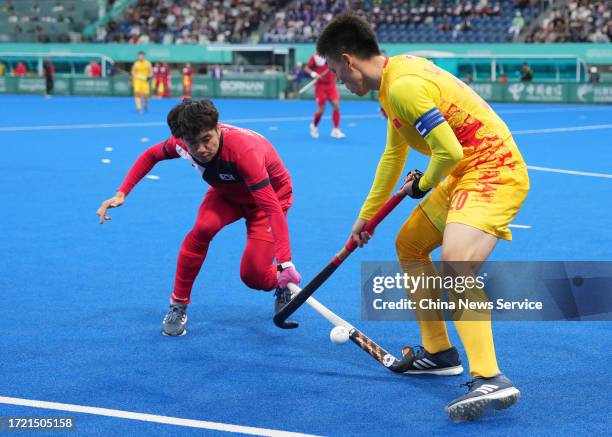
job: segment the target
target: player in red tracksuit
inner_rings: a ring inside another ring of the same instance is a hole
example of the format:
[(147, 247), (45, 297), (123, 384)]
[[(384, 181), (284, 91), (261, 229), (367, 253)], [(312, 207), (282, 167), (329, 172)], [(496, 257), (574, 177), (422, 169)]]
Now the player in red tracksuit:
[(315, 53), (311, 57), (304, 69), (315, 81), (315, 92), (316, 102), (318, 107), (314, 115), (313, 123), (310, 126), (310, 133), (313, 138), (319, 138), (318, 125), (325, 110), (326, 103), (329, 99), (333, 109), (332, 121), (333, 119), (333, 128), (331, 132), (331, 136), (338, 139), (346, 137), (339, 127), (340, 121), (339, 94), (336, 85), (336, 79), (334, 74), (329, 68), (324, 58)]
[(173, 293), (170, 306), (162, 325), (162, 333), (173, 336), (185, 334), (186, 314), (193, 284), (206, 256), (209, 245), (213, 238), (223, 227), (242, 218), (246, 219), (247, 241), (240, 268), (241, 279), (249, 288), (267, 290), (276, 288), (276, 311), (290, 299), (291, 294), (286, 287), (289, 282), (299, 284), (301, 278), (292, 262), (286, 214), (292, 203), (293, 195), (290, 175), (271, 143), (258, 133), (245, 129), (218, 123), (219, 114), (210, 100), (195, 101), (187, 99), (170, 111), (167, 121), (173, 136), (149, 148), (137, 159), (114, 197), (103, 202), (97, 213), (102, 223), (110, 218), (106, 209), (120, 206), (135, 185), (161, 160), (183, 158), (197, 170), (199, 176), (211, 186), (207, 192), (199, 209), (194, 226), (185, 238), (179, 252)]
[(160, 68), (160, 78), (163, 91), (159, 93), (161, 97), (171, 97), (170, 81), (171, 69), (168, 63), (164, 62)]
[(159, 93), (159, 87), (161, 82), (161, 78), (160, 74), (161, 64), (158, 62), (154, 64), (153, 69), (153, 96), (161, 96)]
[(192, 96), (192, 91), (193, 75), (194, 71), (190, 63), (187, 63), (182, 70), (183, 98), (190, 97)]

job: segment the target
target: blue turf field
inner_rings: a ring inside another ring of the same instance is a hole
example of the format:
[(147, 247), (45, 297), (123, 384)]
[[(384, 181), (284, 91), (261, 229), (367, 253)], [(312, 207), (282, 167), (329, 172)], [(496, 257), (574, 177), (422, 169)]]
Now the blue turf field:
[[(442, 412), (446, 402), (462, 393), (467, 376), (447, 378), (402, 377), (388, 373), (353, 345), (335, 346), (328, 341), (329, 324), (309, 308), (299, 310), (300, 329), (286, 332), (271, 324), (273, 295), (246, 289), (237, 275), (245, 237), (243, 223), (233, 224), (216, 237), (194, 290), (187, 337), (171, 338), (160, 336), (159, 325), (167, 307), (179, 244), (191, 225), (206, 187), (182, 159), (161, 163), (152, 172), (159, 180), (144, 179), (109, 223), (99, 226), (95, 212), (100, 202), (112, 195), (135, 158), (145, 147), (169, 136), (163, 120), (174, 101), (153, 101), (150, 114), (137, 115), (130, 99), (0, 96), (2, 226), (0, 279), (4, 307), (0, 319), (0, 396), (56, 402), (321, 435), (358, 435), (475, 434), (515, 435), (604, 434), (612, 428), (610, 408), (611, 323), (557, 322), (496, 323), (494, 327), (499, 364), (523, 392), (518, 406), (471, 424), (453, 425)], [(514, 229), (513, 243), (500, 242), (492, 258), (499, 260), (612, 260), (612, 164), (610, 158), (611, 106), (495, 105), (512, 130), (528, 165), (601, 174), (590, 176), (531, 170), (531, 193), (515, 222), (531, 229)], [(294, 178), (295, 202), (289, 216), (294, 260), (308, 281), (343, 244), (370, 184), (385, 139), (385, 126), (374, 103), (343, 102), (345, 140), (331, 140), (329, 117), (322, 122), (319, 141), (307, 136), (313, 102), (293, 101), (218, 100), (222, 120), (256, 130), (273, 141)], [(409, 199), (382, 226), (368, 248), (355, 254), (315, 296), (397, 355), (403, 344), (418, 344), (420, 337), (415, 323), (360, 323), (359, 270), (360, 260), (394, 260), (393, 236), (415, 203)], [(76, 413), (78, 435), (216, 435), (212, 431)], [(60, 415), (55, 411), (0, 404), (0, 415)], [(424, 167), (427, 160), (413, 152), (408, 167)], [(460, 345), (451, 326), (452, 341)]]

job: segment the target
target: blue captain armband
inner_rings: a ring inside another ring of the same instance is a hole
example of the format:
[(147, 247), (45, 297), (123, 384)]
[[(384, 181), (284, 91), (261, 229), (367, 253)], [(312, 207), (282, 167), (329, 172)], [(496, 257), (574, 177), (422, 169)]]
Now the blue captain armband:
[(418, 132), (422, 137), (426, 137), (434, 128), (446, 121), (444, 117), (438, 109), (435, 107), (428, 111), (420, 117), (415, 121), (414, 126)]

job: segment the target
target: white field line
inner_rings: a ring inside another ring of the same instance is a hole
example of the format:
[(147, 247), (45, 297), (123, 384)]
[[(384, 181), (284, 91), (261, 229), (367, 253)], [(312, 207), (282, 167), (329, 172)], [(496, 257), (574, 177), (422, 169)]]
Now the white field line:
[(535, 129), (523, 130), (518, 130), (512, 131), (512, 135), (542, 134), (556, 133), (565, 132), (585, 131), (607, 129), (612, 129), (612, 124), (602, 124), (600, 125), (572, 126), (568, 127), (552, 128)]
[(287, 437), (311, 437), (312, 435), (269, 429), (197, 420), (141, 413), (119, 410), (77, 405), (43, 401), (25, 399), (0, 396), (0, 403), (5, 404), (47, 409), (77, 413), (81, 413), (140, 421), (196, 428), (260, 436)]
[(541, 171), (573, 175), (593, 177), (612, 179), (612, 174), (596, 173), (561, 169), (544, 167), (528, 165), (527, 168), (531, 170)]
[(529, 225), (526, 225), (510, 224), (507, 226), (511, 228), (524, 229), (530, 229), (533, 227)]
[[(167, 126), (166, 122), (158, 121), (160, 122), (147, 122), (115, 123), (85, 124), (61, 125), (45, 125), (23, 126), (16, 126), (0, 127), (0, 132), (40, 131), (57, 130), (84, 129), (122, 128), (147, 127), (158, 127)], [(305, 121), (311, 121), (312, 116), (295, 116), (293, 117), (277, 117), (255, 118), (227, 119), (220, 122), (224, 123), (259, 123), (282, 122)], [(346, 115), (342, 117), (345, 119), (373, 119), (380, 118), (378, 114), (357, 114), (355, 115)], [(332, 118), (327, 116), (326, 119)]]

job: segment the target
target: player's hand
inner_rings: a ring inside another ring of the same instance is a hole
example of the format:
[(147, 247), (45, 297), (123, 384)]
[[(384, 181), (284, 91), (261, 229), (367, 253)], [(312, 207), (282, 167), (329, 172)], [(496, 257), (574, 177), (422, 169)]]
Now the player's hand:
[(398, 191), (398, 193), (404, 196), (407, 196), (412, 197), (413, 193), (412, 188), (413, 181), (416, 175), (423, 174), (418, 170), (413, 170), (408, 173), (405, 179), (402, 184), (401, 188)]
[(313, 70), (310, 74), (311, 78), (315, 80), (318, 80), (319, 79), (319, 75), (314, 71)]
[(283, 269), (278, 275), (278, 286), (281, 288), (286, 288), (289, 283), (292, 283), (296, 285), (299, 285), (301, 281), (301, 275), (297, 271), (294, 266), (283, 268)]
[(110, 220), (111, 216), (106, 213), (109, 208), (115, 208), (121, 206), (125, 201), (125, 194), (121, 192), (117, 192), (115, 196), (102, 202), (101, 206), (98, 209), (96, 213), (99, 217), (100, 221), (100, 224), (104, 224), (105, 220)]
[(352, 237), (355, 241), (359, 247), (363, 247), (369, 241), (372, 236), (370, 233), (363, 231), (363, 228), (368, 221), (358, 218), (353, 225), (351, 233)]

